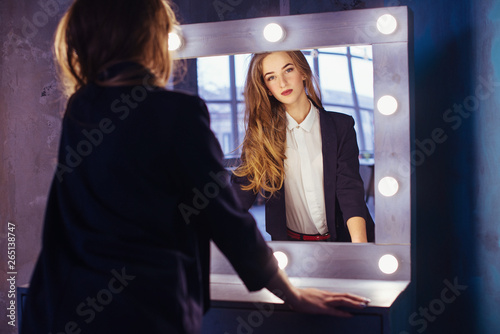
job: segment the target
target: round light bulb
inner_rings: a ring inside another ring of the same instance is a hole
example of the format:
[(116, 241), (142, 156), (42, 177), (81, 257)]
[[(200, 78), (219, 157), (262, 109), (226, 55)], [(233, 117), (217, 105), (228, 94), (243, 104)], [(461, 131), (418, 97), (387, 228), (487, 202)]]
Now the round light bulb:
[(394, 195), (398, 192), (399, 186), (399, 185), (396, 179), (392, 177), (388, 176), (381, 179), (378, 184), (378, 189), (379, 191), (383, 196), (390, 197)]
[(379, 260), (378, 265), (380, 270), (385, 274), (392, 274), (396, 272), (399, 266), (399, 263), (395, 256), (394, 256), (390, 254), (387, 254), (382, 256)]
[(172, 32), (168, 34), (168, 47), (169, 51), (175, 51), (181, 48), (182, 44), (183, 44), (182, 39), (178, 33), (176, 32)]
[(287, 265), (288, 263), (288, 259), (287, 255), (283, 252), (279, 251), (277, 251), (273, 253), (278, 262), (278, 265), (280, 269), (284, 269)]
[(270, 23), (264, 28), (263, 33), (265, 39), (270, 42), (276, 42), (280, 41), (284, 39), (285, 33), (284, 29), (278, 24), (274, 23)]
[(397, 26), (397, 21), (395, 17), (389, 14), (385, 14), (381, 16), (380, 16), (378, 20), (377, 21), (377, 29), (383, 34), (387, 35), (391, 34), (396, 30)]
[(398, 102), (397, 101), (394, 97), (389, 95), (385, 95), (380, 98), (377, 103), (377, 108), (380, 113), (384, 115), (390, 115), (394, 114), (397, 110), (398, 106)]

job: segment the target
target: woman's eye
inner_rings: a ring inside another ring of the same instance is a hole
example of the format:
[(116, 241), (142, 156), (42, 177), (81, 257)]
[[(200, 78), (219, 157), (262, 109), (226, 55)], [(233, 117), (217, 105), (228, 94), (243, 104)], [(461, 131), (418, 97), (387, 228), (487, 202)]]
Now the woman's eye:
[(293, 71), (295, 69), (291, 68), (287, 68), (289, 69), (286, 69), (286, 73), (289, 73)]
[(268, 81), (274, 80), (275, 77), (273, 76), (268, 76), (267, 78), (267, 82)]

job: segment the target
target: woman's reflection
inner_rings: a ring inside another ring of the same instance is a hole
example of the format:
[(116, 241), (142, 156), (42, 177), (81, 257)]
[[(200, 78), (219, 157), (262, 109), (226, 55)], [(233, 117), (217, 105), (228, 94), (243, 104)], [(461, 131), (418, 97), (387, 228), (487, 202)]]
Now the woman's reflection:
[(259, 192), (266, 198), (266, 229), (273, 240), (341, 241), (363, 242), (374, 241), (374, 225), (365, 203), (363, 182), (359, 174), (358, 150), (353, 117), (335, 112), (327, 112), (323, 109), (317, 84), (307, 61), (301, 51), (255, 54), (250, 63), (245, 86), (245, 114), (247, 129), (242, 146), (241, 165), (234, 171), (233, 184), (244, 206), (250, 208)]

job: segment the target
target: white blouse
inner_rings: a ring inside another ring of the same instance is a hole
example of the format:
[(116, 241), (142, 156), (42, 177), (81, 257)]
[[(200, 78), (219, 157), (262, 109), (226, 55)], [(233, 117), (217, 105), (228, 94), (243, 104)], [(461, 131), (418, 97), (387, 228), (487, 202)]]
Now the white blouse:
[(287, 126), (285, 170), (285, 198), (287, 227), (296, 232), (306, 234), (324, 234), (328, 232), (326, 221), (326, 216), (324, 196), (322, 144), (318, 109), (311, 102), (311, 108), (305, 119), (299, 124), (287, 113)]

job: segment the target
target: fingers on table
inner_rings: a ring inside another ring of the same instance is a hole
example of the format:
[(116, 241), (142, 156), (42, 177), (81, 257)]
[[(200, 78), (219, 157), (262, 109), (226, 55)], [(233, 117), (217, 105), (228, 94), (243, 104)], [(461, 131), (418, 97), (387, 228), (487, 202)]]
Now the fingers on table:
[(334, 307), (350, 307), (358, 309), (362, 309), (366, 307), (370, 300), (366, 299), (366, 298), (350, 294), (332, 294), (327, 300), (327, 305)]

